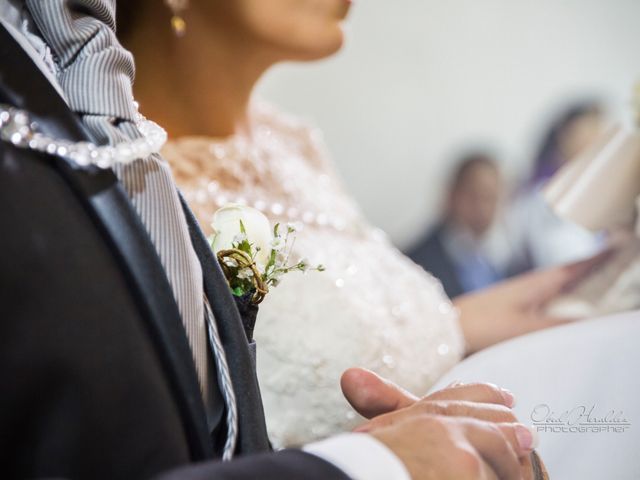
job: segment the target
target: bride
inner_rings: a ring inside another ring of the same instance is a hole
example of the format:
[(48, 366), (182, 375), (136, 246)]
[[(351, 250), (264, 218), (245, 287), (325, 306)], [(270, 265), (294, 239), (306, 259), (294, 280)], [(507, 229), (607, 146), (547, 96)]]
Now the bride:
[(166, 127), (172, 140), (164, 151), (187, 198), (208, 234), (213, 213), (228, 202), (252, 205), (275, 221), (301, 224), (295, 252), (327, 267), (326, 273), (288, 276), (262, 303), (257, 326), (258, 369), (271, 437), (276, 446), (301, 444), (356, 426), (359, 421), (336, 387), (344, 369), (361, 364), (419, 394), (423, 394), (463, 356), (509, 338), (557, 324), (559, 319), (545, 317), (543, 306), (590, 267), (589, 262), (530, 274), (481, 293), (449, 301), (439, 281), (402, 256), (381, 232), (369, 225), (337, 176), (317, 129), (252, 97), (255, 84), (272, 65), (285, 60), (316, 60), (338, 51), (343, 43), (342, 23), (352, 2), (345, 0), (245, 0), (169, 1), (175, 16), (160, 7), (160, 0), (126, 0), (119, 3), (120, 36), (137, 60), (136, 94), (143, 112)]

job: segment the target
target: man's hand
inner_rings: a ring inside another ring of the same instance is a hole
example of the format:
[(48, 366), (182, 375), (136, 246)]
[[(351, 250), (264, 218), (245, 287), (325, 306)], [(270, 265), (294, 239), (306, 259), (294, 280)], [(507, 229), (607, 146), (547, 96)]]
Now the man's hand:
[[(415, 396), (391, 382), (384, 379), (371, 371), (360, 368), (352, 368), (344, 372), (341, 379), (341, 385), (344, 396), (358, 413), (367, 418), (373, 418), (391, 412), (413, 406), (418, 403), (424, 404), (423, 409), (434, 409), (424, 413), (447, 414), (447, 409), (454, 415), (463, 412), (467, 412), (469, 416), (480, 418), (485, 411), (494, 411), (501, 421), (508, 415), (511, 420), (515, 420), (510, 409), (516, 403), (513, 394), (509, 391), (488, 383), (462, 384), (453, 384), (442, 390), (433, 393), (421, 399)], [(477, 412), (472, 412), (474, 408), (478, 408)], [(497, 415), (501, 412), (504, 416)]]
[[(404, 464), (411, 476), (412, 480), (441, 480), (445, 479), (466, 480), (483, 480), (496, 479), (511, 480), (532, 479), (532, 471), (530, 467), (523, 466), (522, 461), (526, 461), (532, 450), (531, 442), (521, 442), (521, 430), (528, 431), (524, 425), (509, 423), (496, 423), (462, 417), (454, 417), (426, 414), (406, 416), (388, 426), (373, 429), (369, 433), (393, 451)], [(399, 412), (387, 414), (392, 416)]]
[(343, 373), (341, 384), (345, 397), (360, 414), (372, 420), (359, 427), (356, 431), (369, 433), (388, 446), (404, 462), (414, 479), (457, 478), (491, 479), (498, 478), (533, 478), (529, 454), (536, 445), (536, 436), (526, 427), (518, 423), (510, 408), (515, 403), (511, 392), (490, 384), (455, 384), (421, 399), (367, 370), (354, 368)]

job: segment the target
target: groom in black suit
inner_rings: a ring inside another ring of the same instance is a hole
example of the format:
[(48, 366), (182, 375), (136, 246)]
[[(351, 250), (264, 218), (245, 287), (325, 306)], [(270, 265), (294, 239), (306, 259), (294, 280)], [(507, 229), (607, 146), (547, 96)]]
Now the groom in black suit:
[[(517, 441), (513, 416), (503, 406), (498, 429), (483, 404), (506, 404), (498, 389), (482, 385), (441, 393), (454, 406), (445, 422), (440, 404), (432, 416), (428, 399), (417, 404), (415, 399), (366, 375), (344, 379), (351, 401), (371, 415), (406, 407), (369, 428), (373, 436), (355, 448), (352, 440), (343, 440), (344, 449), (326, 446), (270, 453), (250, 344), (238, 312), (217, 263), (192, 214), (184, 204), (178, 211), (156, 210), (155, 225), (114, 170), (80, 166), (60, 152), (39, 153), (12, 135), (9, 108), (28, 111), (35, 129), (49, 136), (79, 142), (106, 142), (110, 138), (95, 139), (103, 116), (114, 129), (128, 120), (77, 107), (77, 102), (96, 100), (79, 96), (75, 87), (85, 81), (100, 83), (111, 67), (126, 64), (118, 46), (107, 43), (113, 33), (102, 28), (112, 22), (112, 2), (101, 0), (2, 2), (0, 7), (15, 5), (34, 16), (38, 31), (53, 47), (63, 87), (55, 88), (40, 64), (41, 59), (27, 48), (24, 37), (0, 14), (0, 278), (0, 377), (4, 384), (0, 398), (0, 466), (3, 478), (55, 478), (129, 479), (162, 477), (172, 479), (344, 479), (410, 478), (439, 478), (438, 471), (478, 478), (491, 470), (504, 478), (520, 478), (518, 460), (531, 450)], [(151, 226), (159, 228), (161, 237), (177, 234), (168, 227), (171, 217), (179, 219), (201, 274), (205, 304), (210, 306), (221, 351), (204, 355), (212, 383), (204, 386), (187, 315), (178, 285), (191, 274), (188, 261), (174, 272), (175, 257), (163, 257), (162, 243)], [(113, 62), (101, 57), (83, 75), (71, 80), (73, 62), (84, 60), (81, 50), (66, 61), (60, 45), (74, 47), (64, 36), (76, 26), (88, 44), (120, 54)], [(386, 456), (388, 469), (364, 474), (361, 465)], [(151, 189), (160, 164), (152, 164), (140, 188)], [(232, 462), (218, 462), (232, 435), (235, 458)], [(457, 400), (475, 400), (481, 406), (460, 410)], [(225, 376), (229, 377), (234, 396), (230, 405)], [(110, 98), (110, 91), (95, 91), (95, 97)], [(356, 462), (364, 447), (370, 458)], [(170, 202), (153, 207), (170, 209)], [(460, 441), (449, 441), (455, 431)]]

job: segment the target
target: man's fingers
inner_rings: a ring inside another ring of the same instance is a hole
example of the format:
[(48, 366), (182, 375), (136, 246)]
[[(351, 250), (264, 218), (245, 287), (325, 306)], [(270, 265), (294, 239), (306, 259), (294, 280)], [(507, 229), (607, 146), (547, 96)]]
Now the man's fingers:
[(503, 405), (465, 401), (423, 400), (415, 404), (410, 408), (395, 412), (391, 412), (374, 418), (356, 429), (357, 432), (366, 432), (381, 428), (388, 427), (409, 419), (418, 415), (436, 415), (446, 417), (458, 417), (475, 419), (500, 424), (517, 422), (517, 419), (511, 409), (508, 408)]
[(506, 423), (517, 422), (517, 418), (511, 409), (502, 405), (486, 403), (480, 403), (468, 401), (427, 401), (421, 402), (414, 407), (414, 409), (421, 409), (423, 413), (442, 415), (452, 417), (467, 417), (494, 423)]
[(398, 411), (394, 411), (374, 417), (370, 420), (354, 429), (355, 432), (360, 432), (364, 433), (379, 429), (393, 426), (416, 417), (417, 411), (409, 408), (405, 408)]
[(513, 407), (515, 403), (515, 397), (510, 391), (489, 383), (471, 383), (469, 384), (456, 384), (428, 395), (425, 399), (430, 400), (459, 400), (483, 403), (487, 403), (503, 405), (507, 407)]
[(418, 398), (389, 381), (368, 370), (360, 368), (351, 368), (342, 375), (341, 386), (344, 396), (358, 413), (366, 418), (370, 418), (410, 406), (419, 400)]
[(498, 425), (505, 437), (509, 438), (512, 444), (518, 443), (520, 450), (515, 452), (520, 456), (520, 460), (522, 480), (534, 480), (534, 476), (532, 460), (533, 449), (537, 447), (538, 443), (538, 436), (536, 432), (521, 424), (513, 423), (509, 424), (502, 424)]
[(517, 439), (514, 446), (513, 439), (504, 434), (502, 430), (498, 425), (491, 423), (476, 421), (467, 421), (465, 427), (465, 435), (473, 447), (501, 480), (521, 480), (521, 466), (518, 453), (520, 448)]
[(496, 424), (503, 434), (509, 441), (520, 458), (528, 457), (531, 453), (538, 445), (539, 439), (536, 431), (520, 423), (501, 423), (503, 424)]
[(501, 479), (487, 463), (483, 460), (482, 459), (481, 466), (481, 473), (479, 477), (477, 477), (483, 480), (501, 480)]
[[(412, 407), (384, 415), (371, 421), (371, 425), (378, 424), (380, 428), (373, 428), (370, 433), (391, 448), (405, 464), (415, 479), (425, 474), (425, 465), (431, 474), (428, 478), (450, 478), (486, 480), (532, 480), (532, 472), (531, 454), (535, 445), (535, 435), (526, 427), (516, 422), (502, 423), (489, 422), (466, 417), (431, 414), (422, 411), (423, 405), (417, 404)], [(486, 407), (507, 408), (499, 405), (482, 404)]]
[[(341, 378), (341, 387), (346, 398), (356, 411), (366, 418), (371, 418), (412, 405), (418, 401), (417, 397), (370, 371), (360, 368), (353, 368), (346, 371)], [(487, 383), (473, 383), (471, 384), (456, 384), (430, 395), (425, 399), (432, 400), (456, 400), (503, 405), (511, 408), (515, 402), (513, 394), (509, 391)]]

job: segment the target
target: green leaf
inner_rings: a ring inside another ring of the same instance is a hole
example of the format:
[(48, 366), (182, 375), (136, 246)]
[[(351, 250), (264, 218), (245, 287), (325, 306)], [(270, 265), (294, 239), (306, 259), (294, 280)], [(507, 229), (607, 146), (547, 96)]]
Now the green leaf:
[(242, 297), (244, 294), (245, 293), (243, 288), (239, 286), (232, 289), (233, 296)]
[(252, 253), (252, 244), (247, 240), (246, 240), (238, 244), (237, 248), (242, 251), (250, 255), (251, 257)]
[(267, 272), (274, 267), (276, 260), (277, 253), (276, 251), (272, 249), (270, 255), (268, 262), (265, 268), (265, 273)]

